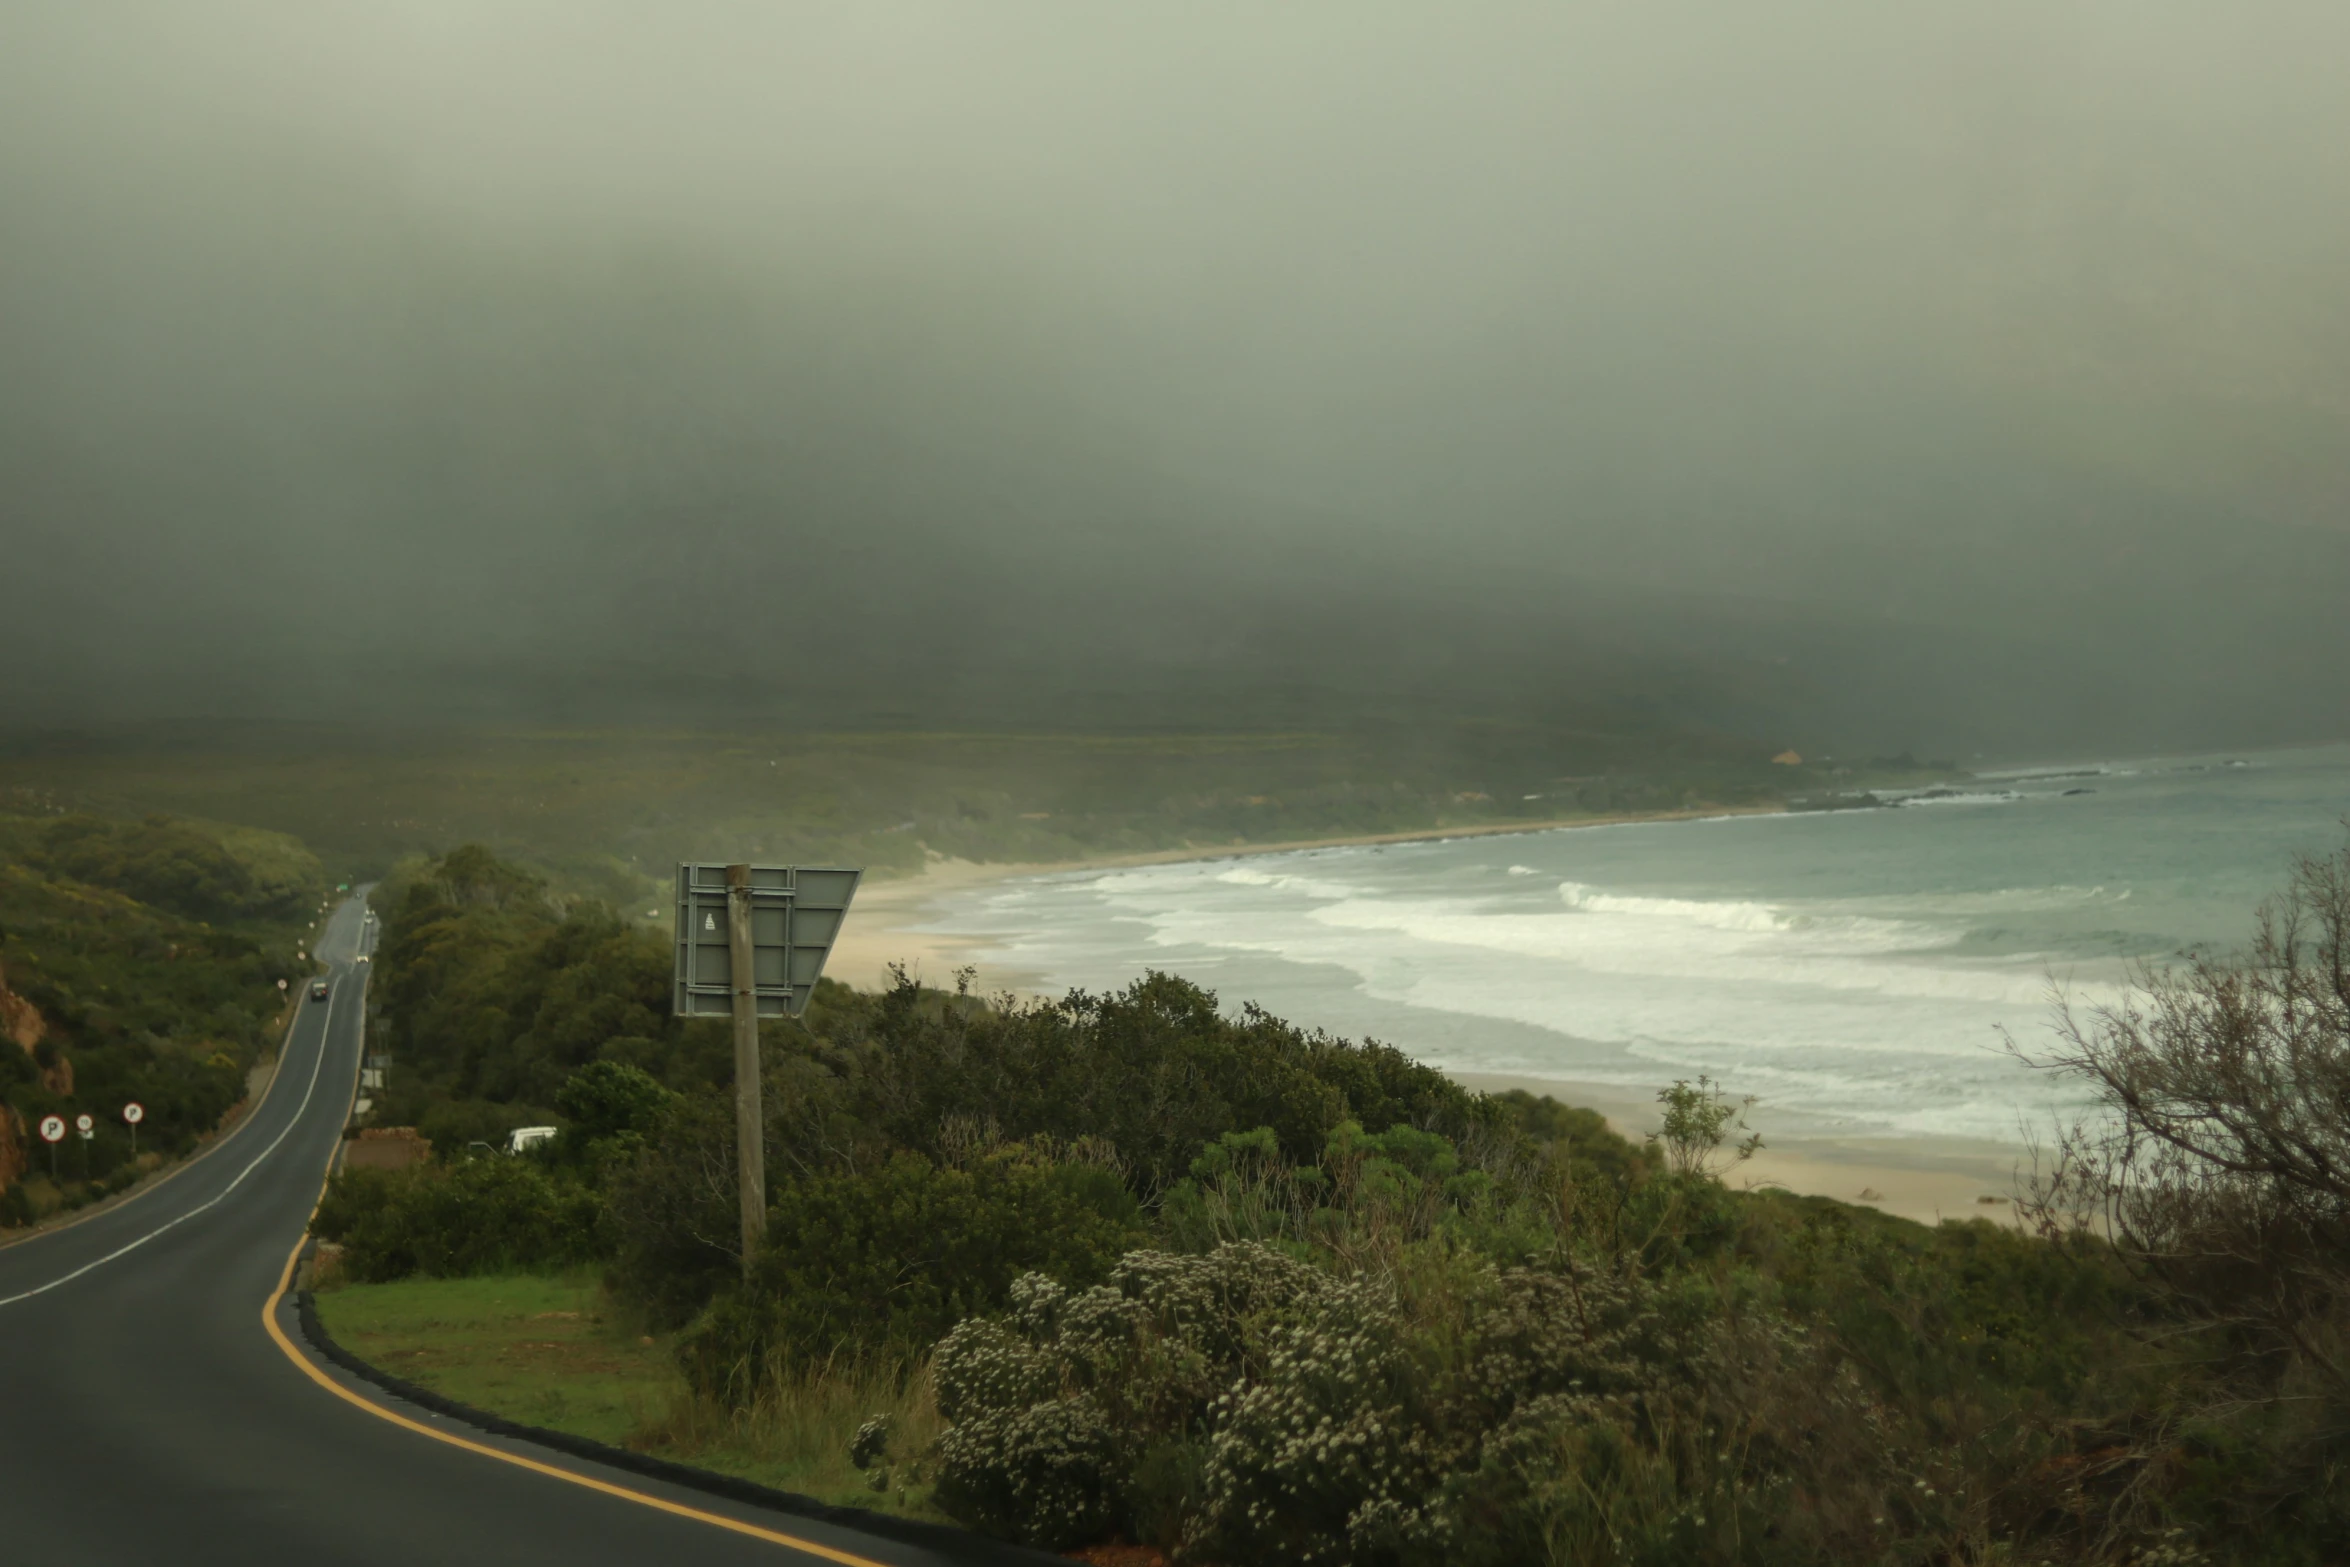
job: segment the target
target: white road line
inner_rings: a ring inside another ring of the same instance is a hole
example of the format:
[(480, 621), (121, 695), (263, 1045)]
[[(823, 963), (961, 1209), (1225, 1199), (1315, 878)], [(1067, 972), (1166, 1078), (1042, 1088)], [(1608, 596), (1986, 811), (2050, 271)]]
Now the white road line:
[(300, 1123), (316, 1089), (330, 1037), (332, 1016), (341, 986), (331, 992), (309, 1083), (288, 1124), (218, 1195), (120, 1248), (36, 1288), (0, 1298), (0, 1308), (47, 1293), (133, 1251), (165, 1233), (211, 1209), (225, 1199), (270, 1156)]

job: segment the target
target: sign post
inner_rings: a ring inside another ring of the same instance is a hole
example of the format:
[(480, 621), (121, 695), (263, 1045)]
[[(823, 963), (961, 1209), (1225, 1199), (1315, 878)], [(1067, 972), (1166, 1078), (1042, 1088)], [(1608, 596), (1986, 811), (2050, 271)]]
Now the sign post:
[(52, 1180), (57, 1180), (57, 1145), (65, 1138), (66, 1124), (62, 1117), (53, 1114), (44, 1117), (39, 1126), (40, 1135), (49, 1145), (52, 1167)]
[(861, 870), (682, 864), (678, 868), (674, 1012), (683, 1017), (727, 1014), (732, 1022), (736, 1077), (737, 1156), (743, 1266), (748, 1271), (765, 1233), (765, 1181), (758, 1031), (760, 1017), (798, 1017), (804, 1012), (861, 878)]
[(86, 1180), (90, 1173), (90, 1144), (94, 1136), (94, 1118), (86, 1112), (76, 1116), (75, 1126), (83, 1146), (84, 1176)]
[(736, 1110), (742, 1254), (746, 1271), (764, 1238), (766, 1223), (762, 1100), (761, 1096), (751, 869), (746, 863), (727, 866), (729, 958), (736, 1085)]
[(122, 1118), (130, 1126), (131, 1150), (134, 1162), (137, 1157), (137, 1135), (138, 1127), (144, 1116), (143, 1106), (138, 1101), (130, 1101), (122, 1108)]

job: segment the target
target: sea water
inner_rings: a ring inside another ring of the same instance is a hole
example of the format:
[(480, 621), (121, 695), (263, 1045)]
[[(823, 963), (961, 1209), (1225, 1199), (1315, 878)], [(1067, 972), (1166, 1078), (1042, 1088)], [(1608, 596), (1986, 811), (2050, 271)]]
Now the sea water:
[(943, 904), (930, 928), (978, 939), (982, 968), (1018, 969), (1040, 990), (1115, 988), (1154, 968), (1331, 1033), (1379, 1038), (1446, 1070), (1538, 1077), (1645, 1099), (1662, 1083), (1705, 1075), (1757, 1101), (1756, 1124), (1784, 1133), (2020, 1139), (2085, 1105), (2079, 1085), (2018, 1060), (2048, 1052), (2057, 997), (2085, 1013), (2123, 998), (2135, 966), (2243, 943), (2260, 900), (2286, 883), (2294, 855), (2339, 849), (2350, 804), (2350, 746), (2327, 749), (2018, 768), (1884, 809), (1740, 816), (1270, 854), (1044, 876), (994, 884)]

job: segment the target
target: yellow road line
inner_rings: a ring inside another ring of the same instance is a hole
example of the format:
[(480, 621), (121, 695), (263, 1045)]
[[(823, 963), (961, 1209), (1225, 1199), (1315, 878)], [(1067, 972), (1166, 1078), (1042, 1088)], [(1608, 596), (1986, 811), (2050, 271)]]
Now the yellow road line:
[(385, 1421), (454, 1447), (608, 1495), (812, 1555), (844, 1567), (889, 1567), (889, 1564), (621, 1486), (468, 1439), (418, 1422), (356, 1393), (331, 1378), (295, 1346), (278, 1322), (279, 1306), (291, 1284), (306, 1234), (290, 1252), (279, 1286), (262, 1309), (264, 1329), (290, 1361), (327, 1392)]

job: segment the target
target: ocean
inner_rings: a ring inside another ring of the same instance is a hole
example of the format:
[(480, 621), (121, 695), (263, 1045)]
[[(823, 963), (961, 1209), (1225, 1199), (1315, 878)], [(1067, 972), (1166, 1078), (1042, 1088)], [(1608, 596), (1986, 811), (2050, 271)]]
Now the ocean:
[(1015, 970), (1036, 990), (1117, 988), (1149, 968), (1180, 974), (1216, 991), (1229, 1009), (1251, 1001), (1298, 1024), (1385, 1041), (1446, 1070), (1540, 1078), (1629, 1100), (1700, 1073), (1755, 1101), (1754, 1124), (1769, 1133), (1872, 1138), (1939, 1136), (2019, 1142), (2086, 1103), (2077, 1084), (2019, 1063), (2004, 1043), (2045, 1051), (2056, 992), (2088, 1007), (2121, 999), (2135, 963), (2167, 963), (2189, 947), (2234, 948), (2248, 938), (2256, 905), (2286, 882), (2294, 854), (2339, 849), (2350, 804), (2350, 745), (2283, 752), (2049, 765), (1985, 774), (1961, 791), (1872, 810), (1739, 816), (1267, 854), (1026, 878), (973, 889), (941, 904), (927, 928), (974, 940), (982, 972)]

